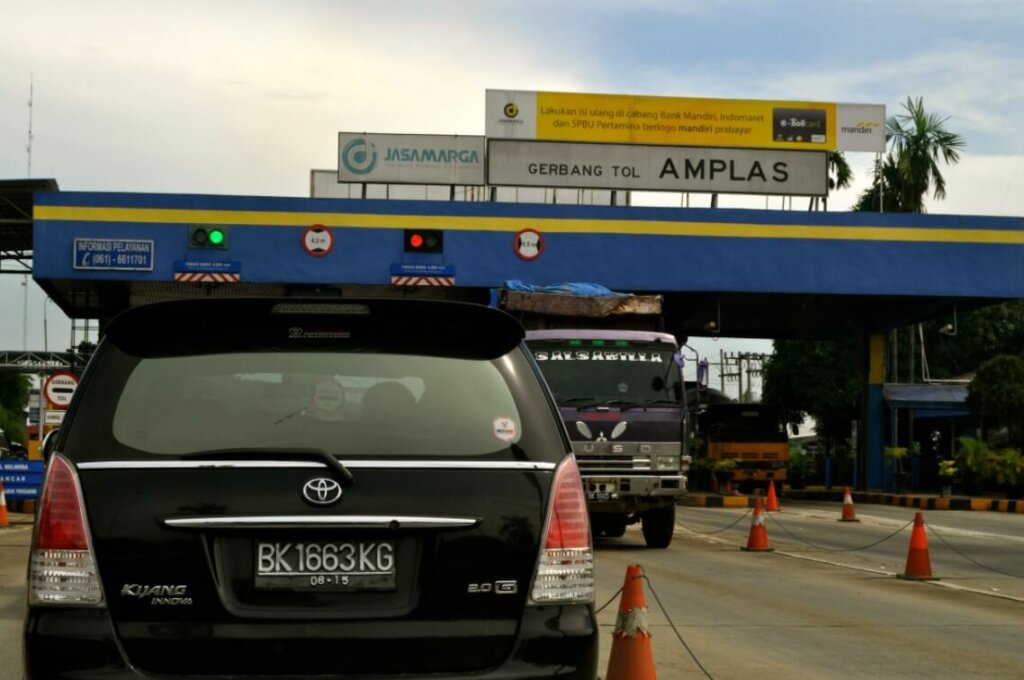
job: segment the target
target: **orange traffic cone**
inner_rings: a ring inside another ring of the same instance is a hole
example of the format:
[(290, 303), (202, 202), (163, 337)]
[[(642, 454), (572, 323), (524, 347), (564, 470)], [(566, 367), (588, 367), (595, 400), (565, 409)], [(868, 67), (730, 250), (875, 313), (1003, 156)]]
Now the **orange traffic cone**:
[(755, 496), (755, 504), (751, 528), (749, 534), (747, 547), (741, 548), (746, 551), (772, 551), (768, 544), (767, 531), (762, 513), (762, 503), (760, 495)]
[(779, 503), (777, 498), (774, 484), (774, 480), (770, 480), (767, 492), (767, 496), (765, 508), (767, 512), (775, 512), (779, 511)]
[(606, 680), (657, 680), (651, 648), (650, 633), (648, 628), (646, 603), (641, 582), (642, 572), (640, 565), (628, 565), (620, 603), (606, 677)]
[(2, 481), (0, 481), (0, 527), (5, 527), (9, 526), (9, 519), (7, 505)]
[(858, 522), (860, 521), (856, 516), (850, 488), (847, 486), (844, 491), (844, 496), (842, 510), (842, 515), (839, 521), (850, 522)]
[(932, 575), (926, 535), (922, 512), (916, 512), (914, 521), (914, 525), (909, 548), (907, 561), (904, 574), (897, 576), (901, 578), (915, 580), (937, 580)]

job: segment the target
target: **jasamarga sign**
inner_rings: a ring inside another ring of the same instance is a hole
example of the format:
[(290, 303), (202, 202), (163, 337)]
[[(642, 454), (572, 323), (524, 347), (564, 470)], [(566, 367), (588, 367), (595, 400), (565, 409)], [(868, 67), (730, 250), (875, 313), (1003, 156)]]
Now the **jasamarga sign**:
[(488, 182), (492, 185), (531, 186), (625, 190), (754, 194), (763, 195), (820, 196), (827, 195), (827, 156), (825, 151), (814, 152), (782, 150), (702, 148), (498, 140), (488, 141)]
[(477, 136), (370, 134), (340, 132), (339, 140), (338, 182), (479, 185), (484, 184), (484, 138)]
[[(486, 90), (486, 134), (488, 138), (658, 145), (807, 150), (856, 150), (885, 151), (884, 136), (870, 131), (880, 123), (884, 129), (884, 106), (821, 102), (711, 99), (500, 90)], [(848, 113), (848, 107), (856, 107), (856, 112)]]

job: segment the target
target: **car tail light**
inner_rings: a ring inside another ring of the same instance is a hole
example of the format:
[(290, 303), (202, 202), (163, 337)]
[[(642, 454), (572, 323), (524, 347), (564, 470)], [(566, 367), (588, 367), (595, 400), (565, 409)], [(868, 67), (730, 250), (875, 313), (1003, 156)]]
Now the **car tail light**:
[(102, 605), (103, 598), (87, 526), (81, 490), (77, 476), (68, 461), (59, 455), (54, 455), (49, 462), (43, 489), (43, 495), (30, 562), (29, 579), (29, 600), (31, 604), (77, 605)]
[(592, 602), (594, 597), (594, 556), (587, 507), (575, 458), (570, 456), (556, 470), (544, 538), (532, 591), (531, 598), (534, 603)]

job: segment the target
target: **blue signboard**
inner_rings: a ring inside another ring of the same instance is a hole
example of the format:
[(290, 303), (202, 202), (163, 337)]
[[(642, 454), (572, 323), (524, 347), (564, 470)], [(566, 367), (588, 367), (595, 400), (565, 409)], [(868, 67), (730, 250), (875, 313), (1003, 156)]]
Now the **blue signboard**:
[(107, 238), (75, 238), (73, 250), (73, 267), (77, 270), (120, 271), (154, 271), (154, 240)]
[(44, 463), (40, 460), (0, 460), (0, 482), (2, 482), (5, 496), (9, 499), (33, 499), (38, 498), (44, 475)]

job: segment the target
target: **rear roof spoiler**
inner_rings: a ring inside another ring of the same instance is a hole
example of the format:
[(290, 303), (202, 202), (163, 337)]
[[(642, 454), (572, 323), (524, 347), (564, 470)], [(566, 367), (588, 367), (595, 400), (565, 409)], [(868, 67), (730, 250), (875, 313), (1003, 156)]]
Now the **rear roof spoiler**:
[(679, 346), (676, 339), (672, 334), (662, 332), (627, 330), (595, 329), (543, 329), (526, 331), (526, 340), (566, 340), (575, 339), (626, 340), (636, 342), (665, 343), (670, 345), (674, 348)]
[(195, 352), (228, 351), (249, 346), (282, 347), (296, 340), (305, 340), (307, 346), (372, 342), (383, 351), (397, 352), (404, 346), (414, 353), (420, 352), (488, 359), (504, 356), (524, 339), (523, 327), (512, 316), (500, 310), (472, 303), (420, 299), (320, 298), (217, 298), (159, 302), (131, 308), (114, 318), (106, 328), (106, 340), (136, 356), (169, 356)]

